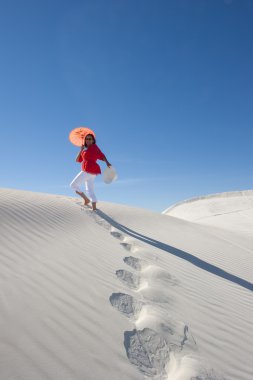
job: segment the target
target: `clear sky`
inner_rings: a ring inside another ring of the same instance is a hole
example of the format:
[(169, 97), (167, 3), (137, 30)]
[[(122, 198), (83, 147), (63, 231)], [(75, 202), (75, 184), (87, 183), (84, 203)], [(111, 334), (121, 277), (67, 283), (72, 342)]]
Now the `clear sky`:
[(253, 0), (0, 0), (0, 120), (1, 132), (0, 151), (1, 167), (0, 186), (50, 193), (72, 195), (69, 183), (81, 168), (74, 160), (79, 149), (68, 141), (68, 134), (74, 127), (87, 126), (95, 131), (98, 145), (118, 171), (119, 180), (111, 185), (103, 184), (101, 176), (96, 179), (96, 191), (99, 199), (161, 211), (176, 202), (200, 195), (253, 188), (253, 160), (252, 156), (253, 116)]

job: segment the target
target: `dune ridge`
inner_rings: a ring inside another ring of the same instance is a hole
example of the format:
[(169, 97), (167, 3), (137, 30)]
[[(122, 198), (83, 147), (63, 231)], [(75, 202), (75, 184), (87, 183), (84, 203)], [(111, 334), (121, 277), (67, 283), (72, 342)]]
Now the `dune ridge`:
[(208, 225), (240, 233), (252, 234), (253, 228), (253, 190), (244, 190), (246, 191), (229, 192), (207, 195), (186, 200), (175, 204), (166, 209), (163, 214), (176, 217), (181, 219), (186, 220), (200, 224)]

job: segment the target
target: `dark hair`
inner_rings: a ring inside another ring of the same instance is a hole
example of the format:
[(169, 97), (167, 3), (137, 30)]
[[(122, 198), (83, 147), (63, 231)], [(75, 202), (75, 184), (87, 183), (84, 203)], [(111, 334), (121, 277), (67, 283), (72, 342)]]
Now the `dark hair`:
[[(85, 137), (86, 140), (86, 136), (87, 137), (89, 136), (93, 138), (93, 144), (96, 144), (96, 140), (93, 134), (87, 134)], [(87, 147), (86, 141), (84, 141), (84, 146)]]

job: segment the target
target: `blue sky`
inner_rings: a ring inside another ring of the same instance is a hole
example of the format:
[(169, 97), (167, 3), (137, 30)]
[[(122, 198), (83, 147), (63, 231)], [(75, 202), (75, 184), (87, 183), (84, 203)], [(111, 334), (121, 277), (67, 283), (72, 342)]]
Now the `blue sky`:
[(103, 184), (101, 176), (96, 179), (96, 193), (101, 200), (148, 208), (159, 211), (178, 201), (205, 194), (253, 188), (252, 159), (253, 91), (253, 0), (49, 0), (2, 0), (0, 4), (0, 63), (1, 187), (22, 189), (56, 194), (73, 195), (68, 185), (81, 168), (74, 161), (78, 149), (68, 141), (68, 134), (74, 127), (87, 126), (96, 132), (98, 145), (118, 171), (119, 180), (111, 185)]

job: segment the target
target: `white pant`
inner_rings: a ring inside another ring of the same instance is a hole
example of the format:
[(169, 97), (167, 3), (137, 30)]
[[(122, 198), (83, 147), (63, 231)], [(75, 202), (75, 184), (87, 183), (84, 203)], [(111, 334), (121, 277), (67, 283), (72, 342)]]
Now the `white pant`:
[(97, 200), (96, 196), (94, 192), (94, 181), (97, 175), (81, 171), (74, 179), (71, 183), (70, 186), (74, 191), (82, 192), (82, 189), (81, 191), (80, 186), (84, 184), (88, 196), (91, 200), (93, 202), (97, 202)]

